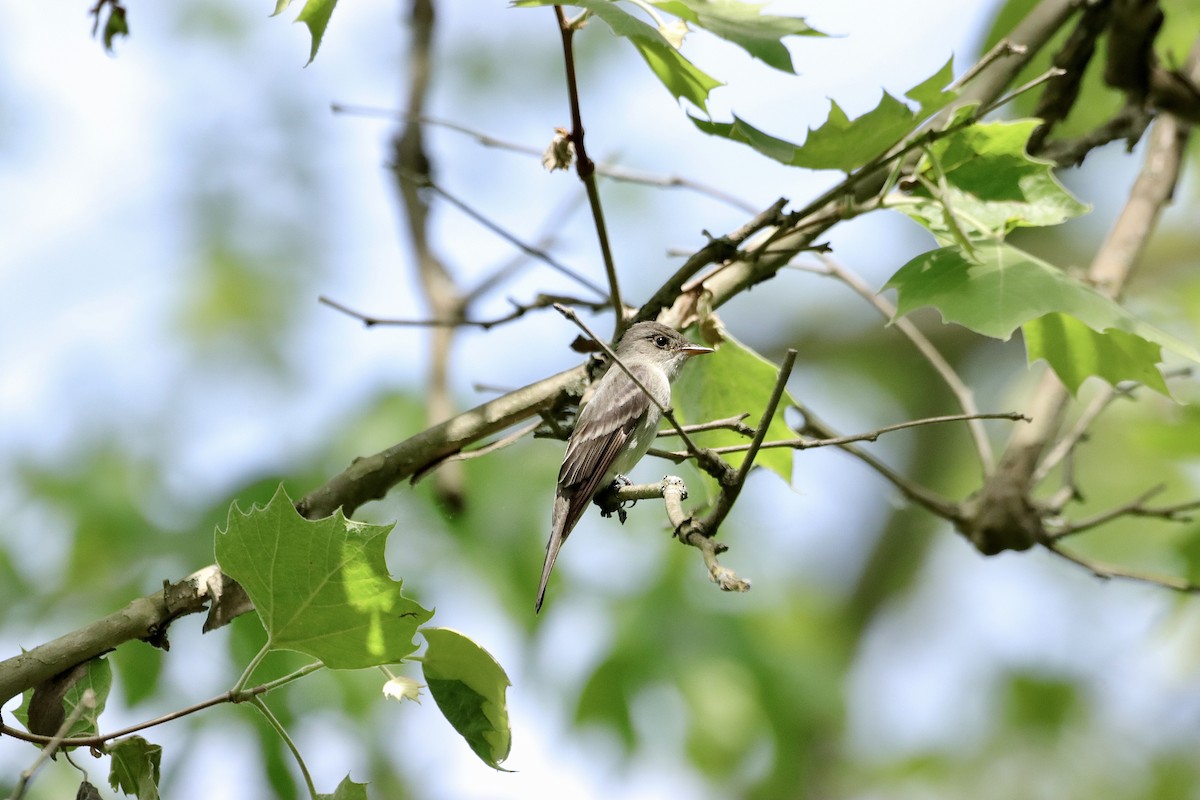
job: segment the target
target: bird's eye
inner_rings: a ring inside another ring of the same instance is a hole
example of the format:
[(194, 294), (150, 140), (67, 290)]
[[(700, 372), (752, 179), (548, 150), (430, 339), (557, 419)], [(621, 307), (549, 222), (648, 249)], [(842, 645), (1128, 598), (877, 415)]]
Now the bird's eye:
[(654, 342), (658, 348), (666, 348), (669, 343), (669, 339), (667, 336), (660, 334), (654, 338)]

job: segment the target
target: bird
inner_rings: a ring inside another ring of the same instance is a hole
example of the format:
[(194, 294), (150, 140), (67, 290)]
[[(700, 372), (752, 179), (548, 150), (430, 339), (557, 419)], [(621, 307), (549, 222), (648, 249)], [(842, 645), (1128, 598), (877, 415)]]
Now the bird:
[(712, 348), (694, 344), (669, 327), (657, 322), (638, 322), (624, 333), (615, 350), (616, 358), (643, 384), (644, 392), (619, 364), (611, 364), (599, 381), (590, 400), (578, 414), (574, 429), (569, 438), (557, 482), (552, 518), (552, 525), (535, 606), (535, 614), (540, 612), (549, 578), (561, 547), (594, 497), (609, 488), (613, 481), (631, 469), (645, 454), (656, 435), (663, 409), (669, 408), (671, 383), (691, 356), (714, 352)]

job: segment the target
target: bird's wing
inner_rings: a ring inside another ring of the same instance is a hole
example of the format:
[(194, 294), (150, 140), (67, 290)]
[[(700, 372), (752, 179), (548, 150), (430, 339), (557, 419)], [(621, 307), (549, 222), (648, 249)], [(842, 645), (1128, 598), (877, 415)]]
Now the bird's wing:
[[(650, 409), (650, 400), (618, 365), (613, 365), (601, 381), (592, 399), (579, 415), (575, 430), (570, 439), (558, 478), (558, 494), (569, 500), (561, 536), (566, 537), (582, 515), (594, 494), (602, 488), (601, 483), (641, 421)], [(650, 381), (649, 370), (635, 365), (631, 370), (645, 386)]]
[[(540, 611), (549, 578), (560, 548), (581, 517), (609, 471), (650, 409), (651, 401), (619, 366), (612, 365), (599, 383), (591, 401), (580, 413), (573, 433), (569, 440), (559, 475), (553, 511), (553, 522), (534, 610)], [(647, 368), (635, 366), (630, 369), (644, 385), (650, 385), (652, 376)]]

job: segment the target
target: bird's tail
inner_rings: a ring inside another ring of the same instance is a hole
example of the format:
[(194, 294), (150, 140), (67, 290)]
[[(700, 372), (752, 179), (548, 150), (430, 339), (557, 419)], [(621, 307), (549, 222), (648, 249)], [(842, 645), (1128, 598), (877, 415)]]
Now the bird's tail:
[(569, 504), (566, 498), (559, 496), (555, 498), (552, 530), (548, 543), (540, 582), (535, 605), (535, 613), (539, 613), (542, 606), (549, 578), (555, 564), (558, 553), (565, 540), (567, 531), (566, 527), (568, 506)]

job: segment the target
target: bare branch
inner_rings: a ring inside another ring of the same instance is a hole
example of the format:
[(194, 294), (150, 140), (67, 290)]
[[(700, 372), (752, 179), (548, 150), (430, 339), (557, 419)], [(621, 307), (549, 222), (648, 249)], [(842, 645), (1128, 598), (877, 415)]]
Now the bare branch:
[[(95, 710), (96, 704), (96, 695), (93, 689), (89, 688), (84, 690), (80, 700), (66, 717), (53, 736), (47, 737), (43, 747), (30, 767), (22, 771), (11, 795), (12, 800), (19, 800), (24, 796), (29, 783), (38, 770), (48, 760), (53, 758), (64, 745), (66, 735), (70, 730), (86, 712)], [(0, 723), (0, 732), (7, 732), (7, 727)]]
[[(957, 504), (947, 500), (893, 470), (873, 455), (858, 447), (852, 442), (842, 442), (835, 445), (864, 463), (896, 487), (904, 496), (938, 516), (957, 523), (962, 517), (962, 513)], [(840, 438), (808, 408), (802, 404), (797, 404), (797, 408), (804, 417), (803, 431), (813, 434), (816, 438), (829, 441), (833, 443)]]
[[(800, 450), (842, 445), (864, 441), (875, 441), (883, 434), (909, 428), (927, 425), (954, 422), (968, 422), (974, 420), (1001, 419), (1005, 420), (1031, 422), (1029, 418), (1017, 412), (997, 412), (971, 415), (964, 414), (946, 415), (917, 419), (889, 425), (863, 433), (825, 438), (815, 438), (803, 437), (792, 439), (767, 441), (761, 444), (761, 449), (786, 448)], [(714, 453), (722, 455), (747, 451), (752, 447), (751, 443), (708, 448)], [(667, 452), (661, 453), (664, 457), (683, 459), (689, 455), (685, 452)]]
[[(748, 213), (755, 213), (757, 206), (717, 187), (696, 180), (673, 174), (666, 175), (617, 166), (613, 164), (594, 163), (596, 174), (616, 181), (669, 189), (678, 188), (692, 191)], [(440, 127), (460, 133), (470, 137), (483, 146), (499, 149), (540, 159), (544, 150), (495, 137), (461, 124), (429, 116), (422, 116), (417, 120), (424, 125)], [(375, 117), (394, 118), (403, 114), (395, 110), (355, 104), (334, 103), (330, 106), (333, 112)]]
[(1163, 587), (1184, 593), (1200, 593), (1200, 586), (1184, 579), (1171, 576), (1131, 569), (1122, 566), (1086, 559), (1062, 548), (1055, 542), (1049, 541), (1044, 543), (1046, 549), (1058, 556), (1085, 569), (1096, 577), (1105, 580), (1117, 578)]
[(539, 260), (561, 274), (602, 297), (608, 296), (603, 288), (563, 263), (547, 252), (533, 245), (527, 243), (462, 200), (425, 177), (408, 173), (400, 173), (399, 177), (407, 182), (418, 183), (424, 188), (430, 189), (482, 226), (491, 231), (529, 256)]
[(1172, 522), (1192, 522), (1191, 512), (1200, 508), (1200, 499), (1166, 506), (1152, 507), (1146, 505), (1147, 501), (1164, 491), (1167, 486), (1160, 484), (1144, 492), (1129, 502), (1082, 520), (1065, 522), (1047, 537), (1053, 542), (1095, 528), (1122, 517), (1154, 518)]
[(679, 542), (699, 549), (711, 579), (722, 591), (745, 592), (751, 588), (751, 581), (740, 578), (735, 572), (720, 564), (716, 556), (725, 551), (728, 547), (697, 528), (693, 518), (685, 515), (681, 503), (686, 497), (686, 488), (682, 480), (668, 475), (663, 480), (661, 489), (669, 518)]
[(896, 307), (891, 302), (874, 291), (856, 274), (826, 256), (818, 256), (824, 267), (823, 273), (831, 275), (844, 283), (873, 305), (883, 317), (889, 320), (895, 319), (894, 325), (913, 345), (932, 367), (949, 389), (968, 418), (967, 423), (985, 478), (994, 466), (994, 457), (987, 433), (979, 419), (979, 410), (975, 402), (974, 393), (932, 343), (908, 317), (895, 318)]
[(1092, 150), (1117, 140), (1125, 140), (1127, 151), (1131, 151), (1141, 138), (1153, 117), (1144, 107), (1129, 104), (1122, 108), (1111, 118), (1088, 133), (1075, 138), (1051, 141), (1036, 149), (1028, 149), (1031, 154), (1053, 161), (1060, 167), (1080, 166)]
[[(474, 301), (486, 295), (503, 282), (508, 280), (535, 260), (527, 253), (522, 250), (502, 265), (494, 269), (465, 294), (465, 299), (468, 305)], [(555, 243), (558, 235), (566, 222), (579, 206), (579, 196), (575, 195), (566, 202), (561, 204), (541, 225), (541, 230), (534, 245), (537, 250), (547, 252)]]
[[(1047, 539), (1042, 510), (1036, 507), (1031, 498), (1033, 475), (1048, 472), (1038, 466), (1043, 454), (1058, 434), (1070, 396), (1053, 372), (1045, 371), (1041, 377), (1025, 411), (1034, 423), (1014, 430), (998, 468), (969, 502), (970, 517), (960, 528), (983, 553), (990, 554), (1009, 549), (1026, 549)], [(1153, 129), (1142, 170), (1134, 184), (1124, 209), (1094, 258), (1088, 272), (1088, 280), (1107, 296), (1118, 299), (1128, 282), (1164, 206), (1170, 201), (1179, 172), (1180, 161), (1187, 130), (1171, 117), (1161, 115)]]
[(796, 349), (789, 349), (779, 370), (770, 396), (761, 416), (753, 439), (746, 447), (745, 456), (736, 473), (721, 481), (721, 490), (711, 511), (695, 526), (691, 530), (710, 538), (714, 535), (731, 510), (743, 487), (753, 465), (754, 460), (763, 444), (767, 432), (786, 388), (786, 384), (794, 365), (797, 353)]
[(486, 330), (515, 320), (534, 310), (549, 308), (559, 304), (584, 308), (596, 312), (609, 307), (607, 301), (596, 302), (560, 295), (539, 294), (532, 302), (523, 304), (510, 299), (510, 303), (515, 308), (510, 313), (496, 318), (481, 320), (464, 318), (460, 319), (403, 319), (378, 317), (361, 312), (324, 296), (317, 298), (319, 302), (362, 322), (367, 327), (378, 326), (425, 327), (449, 327), (472, 326)]
[[(749, 412), (744, 412), (736, 416), (708, 422), (688, 425), (683, 425), (682, 428), (687, 434), (713, 430), (726, 429), (747, 436), (753, 436), (755, 431), (741, 421), (749, 416)], [(662, 430), (657, 433), (658, 437), (676, 436), (675, 430)]]
[[(428, 227), (429, 207), (420, 189), (432, 183), (432, 160), (424, 145), (423, 127), (412, 120), (421, 116), (429, 90), (433, 65), (433, 35), (435, 20), (433, 0), (413, 0), (410, 17), (411, 41), (408, 50), (408, 94), (405, 119), (393, 140), (393, 171), (412, 250), (418, 281), (433, 319), (460, 319), (465, 315), (466, 301), (450, 270), (430, 245)], [(453, 415), (456, 405), (449, 385), (450, 367), (455, 329), (449, 326), (435, 326), (431, 333), (425, 408), (427, 423), (435, 424)], [(463, 476), (458, 469), (450, 469), (438, 473), (435, 489), (437, 497), (449, 508), (460, 509), (465, 501)]]
[(624, 503), (661, 497), (664, 501), (667, 514), (675, 536), (681, 543), (689, 545), (700, 550), (711, 580), (724, 591), (746, 592), (750, 589), (750, 581), (740, 578), (731, 570), (721, 565), (715, 556), (728, 550), (727, 546), (705, 534), (703, 526), (683, 510), (682, 501), (687, 499), (687, 490), (684, 481), (676, 476), (666, 475), (659, 483), (651, 484), (625, 485), (605, 495), (605, 506), (611, 512), (618, 509)]
[(561, 36), (572, 126), (569, 136), (575, 150), (577, 174), (585, 187), (595, 226), (609, 287), (609, 297), (616, 314), (614, 336), (619, 334), (625, 329), (625, 309), (609, 241), (603, 211), (595, 178), (595, 166), (586, 152), (585, 139), (575, 66), (573, 42), (576, 26), (568, 22), (561, 6), (555, 6), (554, 10)]

